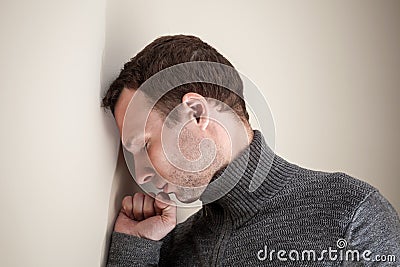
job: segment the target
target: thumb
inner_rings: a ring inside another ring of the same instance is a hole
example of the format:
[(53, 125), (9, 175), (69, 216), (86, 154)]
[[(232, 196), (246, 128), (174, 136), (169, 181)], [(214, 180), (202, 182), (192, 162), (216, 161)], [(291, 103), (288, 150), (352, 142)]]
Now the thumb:
[(154, 207), (157, 215), (161, 215), (162, 219), (171, 222), (176, 222), (176, 212), (177, 208), (176, 207), (176, 203), (170, 199), (170, 198), (167, 193), (161, 192), (155, 197)]

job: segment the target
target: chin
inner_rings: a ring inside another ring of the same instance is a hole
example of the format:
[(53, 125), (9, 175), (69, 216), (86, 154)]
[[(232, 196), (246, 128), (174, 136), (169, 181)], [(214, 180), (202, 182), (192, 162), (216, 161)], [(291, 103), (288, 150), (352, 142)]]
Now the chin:
[(177, 199), (181, 202), (186, 204), (194, 202), (198, 200), (199, 198), (200, 197), (192, 196), (183, 196), (179, 194), (175, 193), (174, 193)]

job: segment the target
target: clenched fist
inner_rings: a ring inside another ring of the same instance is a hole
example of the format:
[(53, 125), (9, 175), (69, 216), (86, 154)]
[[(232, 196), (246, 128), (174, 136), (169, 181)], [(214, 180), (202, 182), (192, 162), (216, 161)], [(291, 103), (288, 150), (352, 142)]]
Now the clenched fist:
[(159, 240), (166, 236), (169, 232), (173, 230), (176, 225), (176, 203), (170, 199), (168, 195), (162, 192), (155, 196), (154, 194), (151, 196), (141, 193), (135, 193), (133, 197), (129, 196), (124, 197), (121, 210), (118, 216), (114, 227), (114, 231), (153, 240)]

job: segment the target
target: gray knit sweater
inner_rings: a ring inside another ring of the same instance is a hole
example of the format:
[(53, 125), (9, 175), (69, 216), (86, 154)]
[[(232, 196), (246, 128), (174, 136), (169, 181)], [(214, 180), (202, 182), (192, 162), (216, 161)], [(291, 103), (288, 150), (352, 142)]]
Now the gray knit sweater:
[[(208, 186), (202, 196), (203, 201), (216, 194), (223, 188), (233, 187), (226, 195), (214, 202), (204, 205), (202, 209), (180, 224), (161, 241), (154, 241), (119, 233), (113, 231), (107, 266), (262, 266), (400, 266), (400, 223), (397, 213), (387, 200), (372, 186), (341, 172), (325, 172), (307, 169), (291, 163), (278, 156), (270, 149), (259, 131), (254, 131), (254, 137), (249, 147), (222, 171), (215, 174), (212, 181), (222, 181)], [(248, 190), (252, 182), (257, 190)]]

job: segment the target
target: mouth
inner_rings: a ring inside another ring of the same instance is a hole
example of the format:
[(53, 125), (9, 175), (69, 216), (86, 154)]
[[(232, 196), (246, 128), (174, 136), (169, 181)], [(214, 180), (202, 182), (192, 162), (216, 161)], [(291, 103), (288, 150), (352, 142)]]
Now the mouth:
[(168, 194), (172, 192), (170, 192), (168, 190), (168, 184), (165, 184), (162, 189), (163, 192)]
[(165, 193), (169, 194), (170, 193), (172, 192), (168, 192), (168, 184), (164, 184), (163, 186), (156, 185), (156, 188), (164, 192)]

